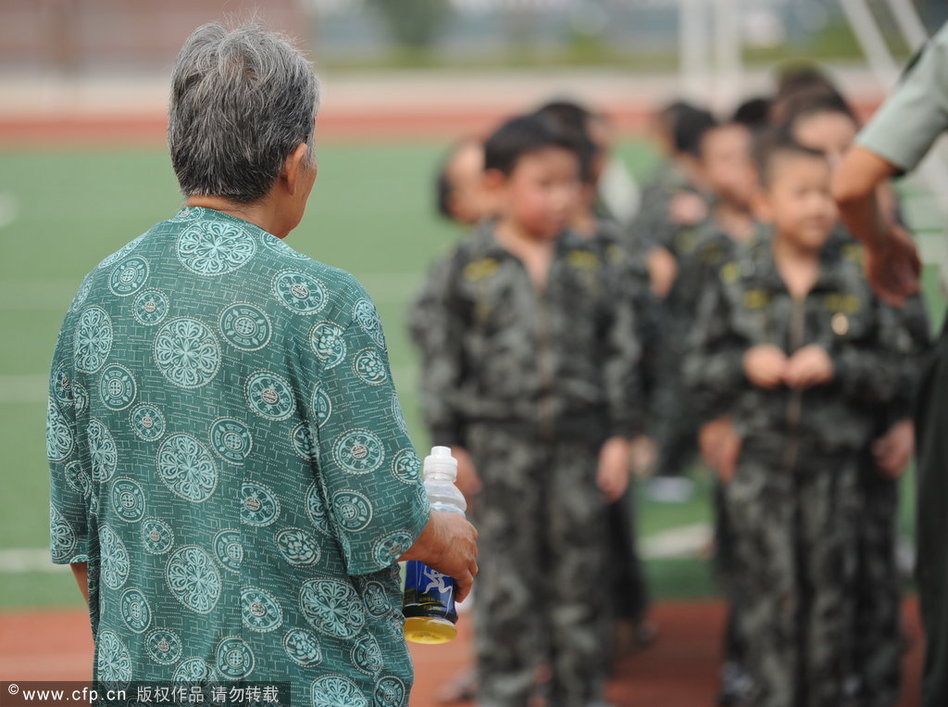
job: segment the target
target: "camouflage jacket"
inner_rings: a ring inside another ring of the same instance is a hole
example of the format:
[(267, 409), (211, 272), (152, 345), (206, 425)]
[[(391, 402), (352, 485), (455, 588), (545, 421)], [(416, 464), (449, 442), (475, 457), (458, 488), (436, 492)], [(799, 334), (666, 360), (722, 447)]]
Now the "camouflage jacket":
[(479, 226), (451, 255), (436, 264), (410, 315), (410, 330), (423, 359), (422, 394), (425, 417), (435, 444), (464, 444), (466, 427), (479, 422), (522, 425), (526, 432), (542, 435), (634, 435), (640, 428), (638, 364), (640, 353), (633, 309), (604, 260), (603, 243), (566, 233), (559, 237), (546, 288), (540, 291), (533, 285), (522, 262), (496, 242), (491, 222)]
[[(790, 296), (772, 257), (772, 235), (763, 227), (753, 241), (722, 266), (702, 294), (684, 362), (684, 375), (702, 420), (728, 414), (745, 441), (777, 450), (789, 440), (822, 452), (860, 449), (872, 437), (880, 409), (894, 401), (905, 382), (903, 367), (904, 357), (913, 353), (913, 342), (901, 319), (877, 300), (863, 276), (860, 246), (834, 238), (824, 248), (821, 271), (812, 291), (801, 301)], [(802, 391), (781, 386), (772, 390), (757, 388), (746, 379), (743, 370), (743, 354), (757, 344), (773, 344), (789, 355), (808, 344), (822, 345), (830, 355), (835, 373), (831, 382)]]

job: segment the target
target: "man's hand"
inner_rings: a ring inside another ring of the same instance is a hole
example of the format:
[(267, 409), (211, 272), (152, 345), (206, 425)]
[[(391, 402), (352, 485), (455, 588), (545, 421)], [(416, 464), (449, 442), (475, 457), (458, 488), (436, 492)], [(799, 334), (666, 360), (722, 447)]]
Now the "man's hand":
[(400, 561), (420, 560), (436, 570), (455, 579), (457, 584), (456, 601), (462, 601), (468, 595), (478, 572), (477, 557), (477, 532), (473, 525), (458, 513), (432, 511), (428, 522), (422, 532), (408, 551), (399, 558)]
[(452, 454), (458, 463), (458, 470), (456, 484), (458, 488), (464, 496), (470, 508), (472, 505), (474, 497), (481, 491), (482, 484), (472, 458), (469, 453), (465, 448), (458, 446), (451, 447)]
[(888, 238), (877, 245), (865, 248), (865, 268), (867, 279), (881, 300), (893, 306), (903, 306), (907, 298), (919, 291), (919, 281), (921, 269), (921, 263), (918, 251), (910, 235), (902, 227), (890, 222)]
[(777, 347), (770, 344), (761, 344), (748, 349), (743, 355), (743, 369), (746, 376), (753, 385), (763, 388), (774, 388), (785, 382), (784, 378), (787, 366), (787, 356)]
[(625, 437), (610, 437), (602, 446), (599, 453), (596, 483), (609, 503), (614, 502), (622, 496), (628, 485), (630, 470), (630, 443)]
[(828, 353), (822, 346), (811, 344), (798, 349), (787, 362), (784, 378), (784, 382), (790, 387), (796, 389), (805, 389), (831, 381), (834, 375), (834, 367)]
[(722, 482), (727, 483), (733, 479), (740, 454), (741, 440), (728, 417), (721, 417), (707, 423), (702, 426), (699, 432), (699, 444), (702, 457), (706, 464), (717, 473)]
[(878, 467), (887, 478), (894, 480), (899, 479), (904, 473), (914, 452), (915, 440), (914, 423), (907, 419), (895, 423), (884, 435), (873, 442), (871, 448), (873, 456)]

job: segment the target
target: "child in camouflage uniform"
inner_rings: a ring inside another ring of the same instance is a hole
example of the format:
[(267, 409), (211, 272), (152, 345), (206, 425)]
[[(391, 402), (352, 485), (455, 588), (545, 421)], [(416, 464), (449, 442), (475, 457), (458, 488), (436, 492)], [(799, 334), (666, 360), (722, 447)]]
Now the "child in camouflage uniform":
[(824, 155), (782, 136), (766, 141), (760, 153), (761, 211), (769, 224), (746, 250), (720, 268), (717, 280), (701, 296), (698, 319), (685, 362), (685, 374), (705, 420), (726, 416), (732, 427), (719, 463), (727, 512), (735, 537), (734, 580), (742, 600), (738, 629), (747, 645), (746, 664), (752, 687), (746, 703), (755, 707), (838, 706), (852, 703), (849, 692), (855, 641), (853, 589), (861, 507), (860, 458), (874, 432), (877, 408), (893, 400), (901, 383), (897, 358), (908, 340), (898, 321), (876, 300), (863, 277), (857, 247), (830, 240), (837, 214), (830, 193), (830, 167)]
[(549, 665), (551, 705), (592, 705), (602, 698), (604, 653), (600, 614), (609, 607), (605, 588), (598, 585), (604, 571), (604, 506), (624, 493), (628, 478), (628, 441), (638, 428), (634, 399), (639, 351), (632, 312), (614, 292), (596, 245), (564, 231), (579, 194), (579, 161), (574, 142), (541, 117), (529, 116), (505, 122), (485, 143), (485, 178), (499, 205), (499, 219), (483, 224), (458, 247), (431, 290), (435, 297), (426, 347), (423, 376), (425, 415), (435, 443), (449, 445), (460, 461), (459, 482), (469, 489), (479, 489), (474, 507), (481, 556), (475, 612), (480, 704), (523, 707), (534, 689), (537, 666)]

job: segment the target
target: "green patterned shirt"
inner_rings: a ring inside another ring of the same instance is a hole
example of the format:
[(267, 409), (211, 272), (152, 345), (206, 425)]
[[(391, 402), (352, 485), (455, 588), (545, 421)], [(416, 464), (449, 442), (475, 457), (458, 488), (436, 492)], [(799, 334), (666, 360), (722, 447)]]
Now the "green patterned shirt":
[(187, 207), (104, 260), (85, 279), (66, 316), (52, 362), (47, 439), (51, 473), (51, 551), (55, 563), (87, 562), (97, 680), (231, 680), (291, 682), (294, 705), (407, 705), (413, 670), (403, 639), (397, 558), (413, 543), (428, 519), (428, 505), (391, 376), (381, 324), (372, 300), (352, 275), (312, 260), (252, 224), (212, 210)]

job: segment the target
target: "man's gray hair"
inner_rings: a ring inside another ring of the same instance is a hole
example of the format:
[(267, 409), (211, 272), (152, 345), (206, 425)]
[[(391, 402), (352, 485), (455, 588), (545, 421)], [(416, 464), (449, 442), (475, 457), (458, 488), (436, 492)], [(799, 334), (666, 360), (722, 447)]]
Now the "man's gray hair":
[(313, 159), (314, 120), (318, 105), (318, 84), (310, 63), (286, 39), (252, 23), (229, 31), (220, 24), (212, 23), (200, 27), (191, 34), (180, 51), (173, 71), (169, 116), (168, 140), (174, 170), (184, 196), (215, 196), (241, 203), (257, 201), (270, 191), (287, 157), (302, 143), (310, 144), (309, 159)]

